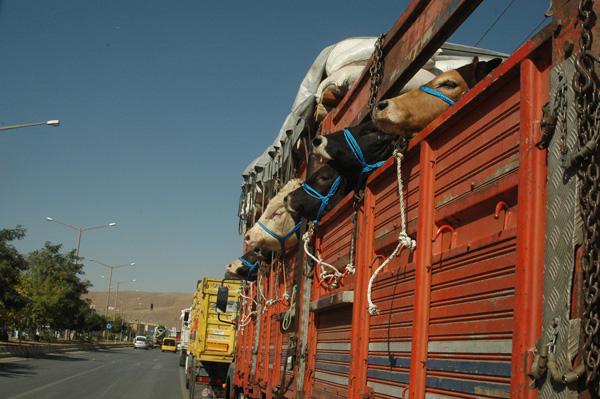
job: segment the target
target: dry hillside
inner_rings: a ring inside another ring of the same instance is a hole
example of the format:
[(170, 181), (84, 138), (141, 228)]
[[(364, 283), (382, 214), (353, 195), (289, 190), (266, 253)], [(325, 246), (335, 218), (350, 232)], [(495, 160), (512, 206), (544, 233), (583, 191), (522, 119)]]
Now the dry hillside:
[[(136, 321), (162, 324), (168, 327), (179, 326), (180, 310), (191, 306), (193, 293), (162, 293), (148, 292), (120, 291), (118, 294), (118, 305), (116, 309), (119, 314), (122, 314), (127, 321), (132, 322)], [(90, 299), (95, 306), (98, 313), (105, 314), (106, 308), (107, 292), (90, 292), (85, 296)], [(115, 292), (111, 291), (109, 316), (115, 311), (111, 308), (115, 305)], [(150, 310), (150, 303), (154, 304), (153, 311)]]

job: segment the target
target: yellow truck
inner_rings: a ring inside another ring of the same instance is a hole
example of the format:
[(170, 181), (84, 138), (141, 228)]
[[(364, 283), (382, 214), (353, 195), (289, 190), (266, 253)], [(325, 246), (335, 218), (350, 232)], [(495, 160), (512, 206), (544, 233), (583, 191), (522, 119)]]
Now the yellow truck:
[[(198, 281), (192, 304), (189, 321), (190, 328), (188, 350), (186, 361), (186, 385), (189, 390), (190, 399), (203, 398), (220, 398), (224, 396), (226, 380), (228, 369), (234, 358), (235, 350), (235, 336), (236, 332), (235, 321), (237, 317), (239, 304), (240, 280), (212, 278), (206, 277)], [(220, 290), (220, 304), (224, 311), (217, 311), (217, 298)]]

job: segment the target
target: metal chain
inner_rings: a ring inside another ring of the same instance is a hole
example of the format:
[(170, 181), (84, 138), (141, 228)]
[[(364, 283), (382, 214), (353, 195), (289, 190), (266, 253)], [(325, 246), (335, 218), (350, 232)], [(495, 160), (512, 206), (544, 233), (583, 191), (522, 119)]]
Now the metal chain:
[(576, 95), (575, 105), (578, 125), (578, 137), (579, 151), (571, 159), (571, 167), (577, 167), (577, 172), (581, 185), (579, 193), (580, 210), (584, 227), (583, 242), (584, 249), (582, 259), (584, 308), (583, 313), (583, 360), (586, 371), (586, 384), (594, 393), (600, 390), (599, 382), (600, 354), (600, 298), (599, 293), (600, 259), (600, 155), (596, 152), (600, 131), (600, 108), (598, 103), (597, 78), (594, 68), (598, 58), (591, 53), (592, 39), (591, 29), (594, 25), (596, 16), (593, 9), (593, 0), (579, 0), (579, 18), (581, 23), (580, 50), (575, 62), (575, 72), (572, 85)]
[(375, 105), (377, 101), (377, 96), (379, 89), (379, 87), (383, 77), (383, 45), (385, 34), (381, 34), (375, 43), (374, 47), (373, 58), (373, 62), (369, 70), (370, 74), (370, 79), (371, 84), (370, 86), (369, 109), (371, 111)]

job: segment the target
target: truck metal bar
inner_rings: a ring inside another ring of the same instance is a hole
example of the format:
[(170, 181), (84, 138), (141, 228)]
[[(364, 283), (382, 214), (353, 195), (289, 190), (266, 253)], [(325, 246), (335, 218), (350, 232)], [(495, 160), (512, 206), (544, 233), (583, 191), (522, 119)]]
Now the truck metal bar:
[(426, 365), (428, 349), (429, 319), (429, 313), (431, 290), (432, 244), (434, 216), (434, 190), (435, 168), (435, 155), (428, 141), (422, 141), (420, 151), (419, 213), (418, 221), (416, 259), (415, 294), (415, 302), (411, 361), (409, 398), (423, 398), (425, 393)]
[(511, 396), (527, 399), (532, 399), (537, 396), (537, 392), (528, 388), (528, 382), (526, 366), (527, 352), (535, 347), (535, 342), (540, 333), (541, 327), (544, 261), (545, 207), (540, 205), (546, 203), (546, 153), (535, 146), (540, 137), (539, 122), (542, 117), (542, 107), (547, 98), (549, 90), (549, 58), (526, 58), (521, 64), (520, 85), (521, 98), (520, 159), (518, 200), (519, 206), (517, 236), (517, 255), (514, 326), (512, 363)]
[(372, 264), (374, 238), (374, 219), (373, 214), (375, 203), (375, 195), (370, 187), (366, 187), (363, 206), (358, 210), (357, 249), (357, 262), (359, 266), (356, 273), (355, 296), (355, 301), (353, 309), (353, 322), (356, 331), (353, 335), (351, 352), (353, 357), (352, 362), (354, 366), (349, 376), (351, 380), (350, 397), (369, 397), (368, 392), (362, 390), (366, 390), (368, 351), (370, 317), (367, 310), (368, 306), (366, 302), (368, 281), (374, 269), (366, 266)]
[[(414, 74), (418, 71), (443, 43), (483, 0), (413, 0), (386, 36), (383, 52), (385, 58), (383, 78), (379, 88), (378, 99), (385, 97), (388, 93), (405, 85)], [(329, 115), (323, 124), (324, 130), (333, 131), (340, 128), (354, 125), (363, 120), (368, 113), (368, 102), (370, 91), (370, 77), (368, 71), (372, 63), (371, 59), (362, 75), (347, 96), (343, 99), (335, 113)]]

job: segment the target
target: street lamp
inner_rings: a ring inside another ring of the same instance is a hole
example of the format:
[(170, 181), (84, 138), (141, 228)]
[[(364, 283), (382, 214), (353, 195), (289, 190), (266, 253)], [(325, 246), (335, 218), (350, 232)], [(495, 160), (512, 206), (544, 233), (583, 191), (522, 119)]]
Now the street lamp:
[(41, 122), (28, 123), (12, 125), (0, 126), (0, 131), (3, 131), (13, 129), (21, 128), (38, 126), (45, 125), (54, 127), (58, 127), (60, 125), (60, 121), (58, 120), (49, 120)]
[(127, 264), (115, 265), (109, 265), (100, 261), (94, 259), (90, 259), (91, 262), (94, 262), (99, 264), (109, 269), (110, 269), (109, 279), (108, 294), (107, 292), (106, 310), (105, 315), (108, 316), (108, 312), (110, 296), (113, 270), (116, 269), (129, 266), (135, 266), (136, 262), (131, 262)]
[(55, 222), (62, 225), (79, 232), (78, 233), (78, 236), (76, 256), (79, 257), (79, 252), (82, 233), (86, 231), (98, 229), (103, 228), (116, 226), (116, 222), (113, 222), (106, 224), (87, 227), (79, 227), (60, 221), (50, 217), (46, 217), (46, 220), (50, 222)]
[(136, 281), (136, 279), (132, 279), (132, 280), (121, 281), (117, 282), (117, 287), (115, 299), (114, 316), (115, 320), (116, 318), (116, 309), (118, 305), (118, 296), (120, 284), (129, 283), (135, 283)]

